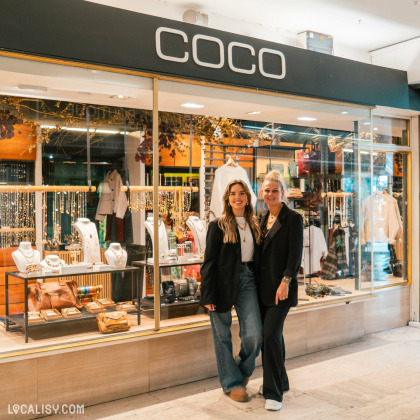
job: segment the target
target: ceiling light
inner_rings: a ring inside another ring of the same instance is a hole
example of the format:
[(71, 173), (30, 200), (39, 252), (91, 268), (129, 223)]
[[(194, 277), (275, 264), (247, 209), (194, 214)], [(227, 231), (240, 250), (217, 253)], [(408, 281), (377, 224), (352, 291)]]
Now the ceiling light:
[(349, 153), (353, 153), (354, 151), (351, 149), (344, 149), (341, 151)]
[(340, 113), (344, 115), (348, 114), (348, 111), (343, 111)]
[(318, 119), (313, 117), (309, 117), (301, 116), (303, 117), (299, 117), (296, 119), (303, 121), (315, 121)]
[(28, 85), (22, 84), (20, 84), (16, 87), (23, 90), (40, 91), (47, 91), (48, 89), (48, 88), (44, 86)]
[(261, 111), (254, 111), (250, 112), (247, 112), (248, 115), (256, 115), (261, 113)]
[(368, 122), (365, 122), (362, 124), (366, 125), (370, 125), (372, 123)]
[(203, 108), (204, 106), (204, 105), (193, 103), (187, 102), (181, 105), (182, 106), (188, 108)]
[(377, 131), (378, 129), (379, 128), (375, 127), (374, 130)]
[(114, 96), (110, 96), (110, 98), (119, 99), (123, 99), (123, 100), (131, 98), (129, 96), (119, 95), (112, 95)]

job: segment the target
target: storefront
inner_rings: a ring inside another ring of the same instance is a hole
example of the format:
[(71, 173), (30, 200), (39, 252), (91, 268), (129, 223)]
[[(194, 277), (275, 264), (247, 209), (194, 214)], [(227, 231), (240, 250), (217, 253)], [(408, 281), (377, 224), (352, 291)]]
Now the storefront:
[[(70, 372), (67, 384), (56, 385), (65, 368), (51, 369), (66, 359), (98, 378), (108, 375), (122, 384), (113, 399), (215, 375), (215, 365), (208, 316), (197, 302), (207, 221), (219, 216), (226, 174), (246, 180), (252, 188), (257, 212), (265, 211), (260, 192), (262, 179), (270, 169), (280, 170), (288, 187), (288, 205), (301, 213), (304, 221), (304, 255), (299, 282), (299, 304), (287, 321), (286, 336), (290, 357), (345, 343), (369, 333), (418, 321), (418, 218), (418, 137), (417, 96), (408, 89), (405, 72), (377, 67), (273, 43), (79, 1), (61, 5), (59, 15), (54, 2), (45, 0), (20, 8), (8, 1), (2, 7), (6, 22), (1, 29), (0, 73), (1, 77), (0, 203), (1, 285), (0, 315), (10, 314), (10, 330), (0, 329), (2, 369), (9, 369), (11, 377), (25, 366), (38, 372), (31, 378), (16, 377), (16, 386), (42, 380), (48, 370), (49, 379), (30, 396), (35, 401), (69, 398), (88, 404), (107, 400), (106, 386), (87, 391), (89, 384), (74, 388), (78, 376)], [(130, 331), (104, 335), (99, 334), (94, 316), (87, 320), (60, 318), (29, 325), (25, 344), (25, 278), (30, 289), (66, 279), (73, 280), (85, 307), (79, 307), (85, 318), (87, 303), (100, 297), (129, 310)], [(119, 362), (115, 372), (94, 365), (95, 359), (112, 363), (117, 353)], [(17, 265), (19, 270), (45, 269), (12, 277)], [(11, 394), (6, 392), (1, 404), (7, 407)], [(21, 26), (14, 27), (18, 12)], [(21, 242), (29, 243), (29, 249), (21, 248)]]

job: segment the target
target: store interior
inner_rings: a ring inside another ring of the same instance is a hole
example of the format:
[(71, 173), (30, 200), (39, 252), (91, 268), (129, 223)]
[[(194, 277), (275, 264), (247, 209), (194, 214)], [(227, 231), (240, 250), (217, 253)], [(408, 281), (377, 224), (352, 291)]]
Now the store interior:
[[(368, 107), (201, 85), (191, 82), (160, 80), (158, 86), (159, 136), (159, 215), (160, 329), (187, 328), (208, 323), (208, 314), (198, 303), (200, 291), (200, 267), (205, 249), (205, 234), (208, 222), (222, 213), (221, 195), (227, 183), (224, 171), (246, 181), (253, 189), (255, 209), (258, 215), (266, 210), (260, 191), (265, 174), (271, 170), (279, 170), (287, 186), (287, 205), (301, 214), (304, 222), (304, 253), (299, 278), (299, 305), (292, 310), (315, 310), (320, 306), (373, 297), (375, 289), (408, 283), (409, 166), (410, 158), (404, 147), (409, 145), (409, 120), (382, 115)], [(152, 82), (150, 78), (71, 68), (59, 77), (3, 71), (0, 107), (2, 118), (0, 161), (0, 233), (1, 272), (0, 319), (4, 325), (9, 311), (10, 328), (0, 327), (0, 345), (4, 353), (53, 345), (86, 342), (100, 338), (94, 307), (88, 319), (68, 318), (44, 318), (41, 313), (31, 321), (26, 345), (23, 329), (25, 315), (24, 280), (28, 279), (28, 289), (49, 288), (48, 283), (73, 282), (80, 312), (87, 313), (87, 305), (104, 299), (101, 311), (126, 311), (130, 327), (106, 336), (127, 338), (133, 334), (155, 332), (153, 245), (153, 152), (152, 135), (153, 99)], [(18, 270), (17, 278), (10, 275), (6, 286), (5, 272)], [(29, 312), (41, 312), (39, 304), (28, 307)], [(124, 268), (135, 265), (138, 278)], [(41, 74), (43, 63), (36, 63)]]

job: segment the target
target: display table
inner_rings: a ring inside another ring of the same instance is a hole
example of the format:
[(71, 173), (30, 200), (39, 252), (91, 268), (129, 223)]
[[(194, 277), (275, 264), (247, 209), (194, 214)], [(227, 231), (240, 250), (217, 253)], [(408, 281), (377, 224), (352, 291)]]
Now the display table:
[[(28, 329), (32, 327), (42, 327), (50, 325), (84, 320), (96, 318), (97, 313), (91, 313), (82, 308), (82, 317), (74, 318), (61, 318), (31, 325), (28, 324), (28, 281), (42, 279), (56, 279), (83, 276), (87, 276), (110, 273), (130, 273), (132, 284), (132, 290), (134, 290), (133, 283), (137, 282), (138, 299), (140, 297), (143, 286), (143, 279), (140, 275), (140, 269), (136, 267), (127, 267), (120, 269), (109, 269), (98, 272), (90, 269), (86, 272), (70, 274), (51, 274), (45, 275), (33, 274), (31, 275), (18, 272), (20, 271), (5, 272), (5, 293), (6, 315), (6, 331), (10, 330), (10, 320), (17, 325), (23, 327), (25, 336), (25, 343), (28, 343)], [(9, 300), (8, 293), (9, 277), (13, 277), (24, 280), (24, 301), (25, 307), (24, 312), (11, 315), (9, 313)], [(141, 322), (140, 311), (140, 304), (138, 304), (136, 311), (129, 312), (137, 312), (137, 320), (139, 326)], [(116, 308), (107, 308), (108, 312), (116, 311)], [(136, 302), (132, 294), (132, 304)]]

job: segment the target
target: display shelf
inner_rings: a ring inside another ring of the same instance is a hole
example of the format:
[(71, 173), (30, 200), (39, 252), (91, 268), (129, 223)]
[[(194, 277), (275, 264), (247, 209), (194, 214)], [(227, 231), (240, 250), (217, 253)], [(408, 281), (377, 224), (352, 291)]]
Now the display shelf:
[[(6, 331), (10, 331), (10, 321), (24, 328), (25, 342), (28, 343), (28, 329), (35, 327), (44, 327), (53, 324), (65, 323), (79, 320), (96, 318), (97, 313), (90, 313), (84, 310), (82, 312), (82, 317), (76, 318), (63, 318), (47, 321), (43, 323), (39, 323), (29, 324), (27, 319), (28, 309), (28, 280), (35, 279), (39, 280), (48, 279), (56, 279), (72, 277), (97, 275), (99, 273), (131, 273), (132, 284), (136, 278), (137, 284), (137, 292), (139, 297), (143, 288), (143, 279), (140, 275), (140, 269), (137, 267), (127, 267), (116, 269), (110, 268), (110, 269), (98, 272), (91, 269), (86, 272), (67, 274), (47, 274), (49, 275), (19, 273), (19, 271), (5, 272), (5, 286), (6, 320)], [(9, 277), (13, 277), (24, 280), (24, 297), (25, 311), (19, 314), (9, 314), (9, 293), (8, 289), (9, 283)], [(132, 312), (137, 312), (137, 320), (139, 326), (141, 324), (140, 305), (138, 305), (137, 310)], [(134, 297), (132, 294), (132, 302), (135, 303)], [(107, 312), (116, 310), (110, 308)]]
[[(189, 266), (200, 265), (203, 263), (203, 259), (192, 262), (188, 261), (184, 262), (180, 262), (168, 263), (159, 264), (159, 270), (163, 268), (177, 267), (182, 266)], [(177, 300), (171, 303), (160, 303), (160, 308), (166, 308), (180, 306), (187, 306), (200, 303), (198, 298), (193, 301), (179, 301)], [(141, 268), (142, 278), (142, 283), (145, 278), (146, 267), (154, 267), (154, 263), (149, 263), (145, 261), (133, 261), (133, 266)], [(140, 301), (142, 307), (147, 308), (154, 308), (154, 300), (143, 298), (142, 297)]]
[[(112, 312), (117, 311), (115, 306), (112, 308), (106, 308), (106, 311), (101, 312), (97, 313), (90, 313), (84, 308), (81, 309), (82, 317), (66, 318), (63, 317), (61, 318), (47, 321), (38, 323), (28, 323), (28, 327), (31, 328), (41, 326), (56, 324), (61, 324), (69, 322), (78, 321), (83, 321), (88, 320), (95, 319), (99, 313)], [(24, 328), (25, 324), (25, 320), (24, 313), (17, 314), (13, 314), (8, 316), (8, 320), (11, 321), (17, 325)], [(136, 313), (138, 310), (132, 310), (130, 311), (123, 311), (129, 313)]]

